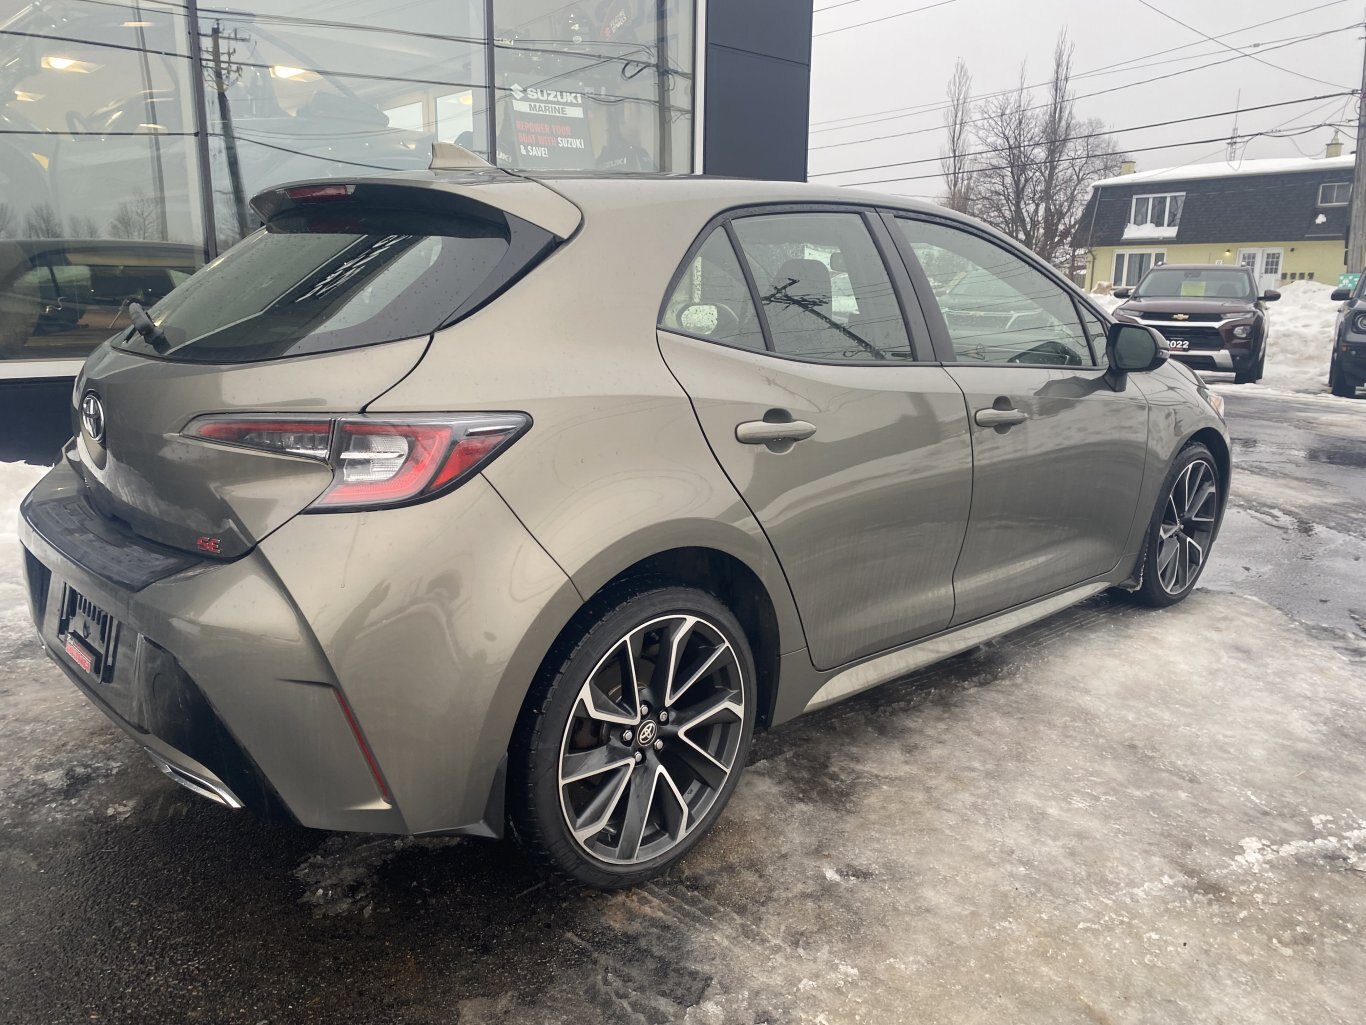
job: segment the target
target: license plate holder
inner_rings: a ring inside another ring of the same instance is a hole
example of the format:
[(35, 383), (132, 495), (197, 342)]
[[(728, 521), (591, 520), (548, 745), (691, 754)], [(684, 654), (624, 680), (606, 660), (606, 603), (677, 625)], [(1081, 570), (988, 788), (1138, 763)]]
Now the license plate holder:
[(108, 613), (68, 584), (64, 583), (58, 634), (64, 650), (75, 664), (101, 684), (113, 680), (114, 661), (120, 624)]
[(1182, 352), (1189, 351), (1190, 347), (1190, 343), (1189, 339), (1168, 337), (1167, 341), (1170, 350), (1174, 352)]

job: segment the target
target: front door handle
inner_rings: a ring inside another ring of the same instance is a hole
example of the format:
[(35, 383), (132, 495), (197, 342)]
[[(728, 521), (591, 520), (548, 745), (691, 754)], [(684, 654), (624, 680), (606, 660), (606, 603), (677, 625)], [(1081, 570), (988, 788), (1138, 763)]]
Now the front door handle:
[(979, 426), (996, 428), (1013, 426), (1025, 422), (1029, 417), (1027, 413), (1017, 409), (984, 408), (976, 411), (974, 419)]
[(764, 420), (739, 423), (734, 430), (737, 441), (746, 444), (765, 444), (803, 441), (816, 434), (816, 426), (807, 421), (795, 420), (777, 422)]

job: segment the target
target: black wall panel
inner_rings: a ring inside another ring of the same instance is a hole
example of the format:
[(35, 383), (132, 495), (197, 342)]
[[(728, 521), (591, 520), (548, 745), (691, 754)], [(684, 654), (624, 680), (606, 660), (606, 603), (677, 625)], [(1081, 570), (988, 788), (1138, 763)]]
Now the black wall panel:
[(801, 181), (806, 177), (812, 11), (810, 0), (715, 0), (707, 9), (703, 126), (704, 139), (703, 170), (708, 174)]

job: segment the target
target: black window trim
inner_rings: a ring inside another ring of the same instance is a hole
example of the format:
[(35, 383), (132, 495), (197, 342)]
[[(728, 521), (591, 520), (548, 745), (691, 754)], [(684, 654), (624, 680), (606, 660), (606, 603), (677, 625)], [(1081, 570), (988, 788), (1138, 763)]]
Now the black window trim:
[[(760, 354), (787, 361), (815, 365), (845, 367), (897, 367), (937, 365), (931, 330), (909, 281), (904, 278), (905, 265), (891, 256), (897, 251), (896, 242), (882, 222), (879, 207), (854, 203), (828, 202), (762, 202), (738, 205), (722, 211), (711, 217), (691, 243), (669, 281), (656, 318), (658, 330), (748, 353)], [(731, 222), (748, 217), (787, 213), (842, 213), (858, 215), (862, 220), (882, 261), (903, 319), (911, 358), (879, 360), (821, 359), (793, 355), (775, 350), (766, 312), (759, 298), (759, 290)], [(751, 301), (757, 312), (765, 344), (764, 351), (739, 345), (663, 324), (664, 314), (687, 268), (716, 228), (724, 229), (748, 287)]]
[[(1100, 363), (1080, 315), (1080, 308), (1092, 312), (1102, 325), (1110, 326), (1112, 318), (1086, 299), (1077, 287), (1030, 251), (1013, 243), (1004, 244), (1002, 240), (968, 222), (927, 212), (890, 207), (881, 212), (920, 300), (919, 304), (930, 326), (930, 336), (941, 364), (950, 367), (991, 367), (1085, 371), (1094, 371), (1098, 377), (1108, 372), (1108, 367)], [(894, 223), (898, 219), (926, 222), (970, 234), (1001, 249), (1042, 273), (1048, 279), (1056, 283), (1071, 300), (1082, 332), (1092, 353), (1093, 365), (1077, 367), (1064, 364), (969, 361), (959, 359), (938, 302), (928, 278), (909, 244)]]

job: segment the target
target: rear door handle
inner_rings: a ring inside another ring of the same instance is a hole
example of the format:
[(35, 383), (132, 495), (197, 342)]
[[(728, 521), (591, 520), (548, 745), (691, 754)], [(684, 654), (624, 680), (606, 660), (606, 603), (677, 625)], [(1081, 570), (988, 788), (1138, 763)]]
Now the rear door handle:
[(816, 433), (816, 427), (809, 422), (798, 420), (777, 422), (758, 420), (738, 424), (735, 429), (735, 436), (738, 441), (745, 444), (768, 444), (778, 442), (794, 442), (806, 440)]
[(1008, 427), (1022, 423), (1029, 419), (1028, 414), (1018, 409), (1008, 409), (987, 408), (976, 410), (974, 419), (979, 426), (988, 427)]

